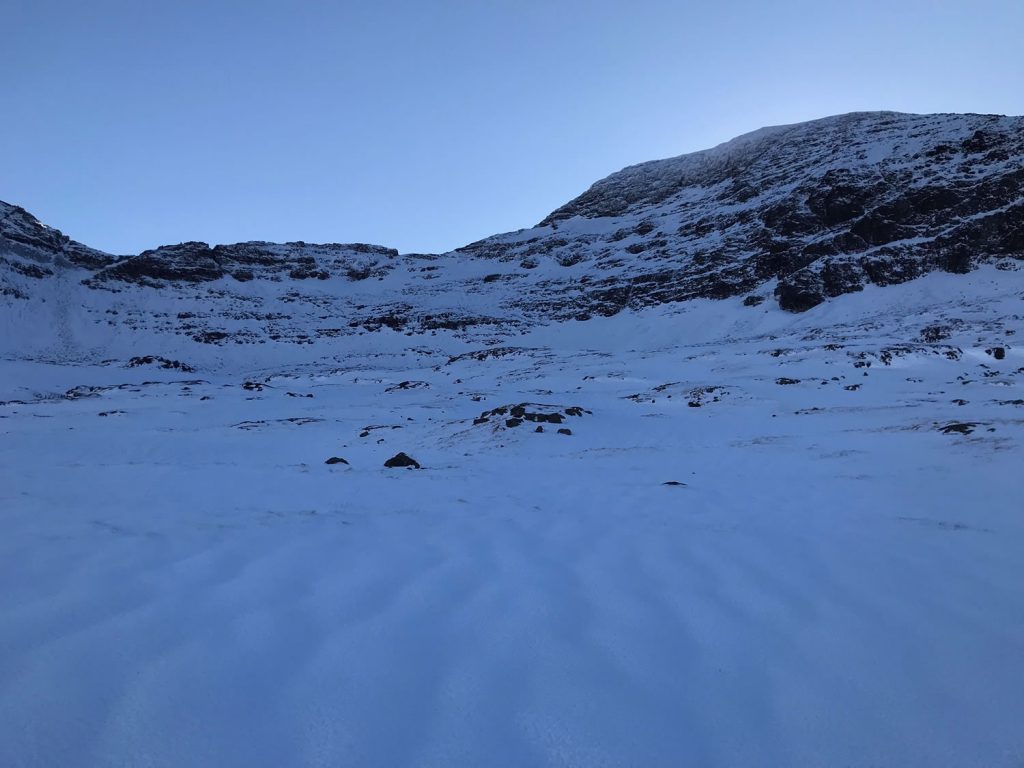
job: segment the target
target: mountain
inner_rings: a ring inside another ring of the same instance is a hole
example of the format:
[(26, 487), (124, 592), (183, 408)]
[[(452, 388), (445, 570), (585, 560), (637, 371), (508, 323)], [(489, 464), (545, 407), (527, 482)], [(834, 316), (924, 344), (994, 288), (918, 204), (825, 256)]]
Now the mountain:
[(553, 225), (580, 217), (588, 219), (642, 219), (640, 227), (616, 230), (598, 242), (605, 258), (617, 258), (611, 242), (631, 239), (625, 250), (666, 269), (640, 277), (655, 301), (676, 300), (693, 294), (721, 298), (764, 288), (766, 281), (778, 280), (774, 293), (783, 309), (804, 312), (828, 298), (861, 289), (865, 284), (888, 285), (909, 280), (937, 269), (963, 273), (979, 262), (1005, 256), (1024, 257), (1024, 119), (977, 116), (857, 113), (796, 125), (762, 129), (707, 151), (635, 166), (614, 174), (550, 215), (542, 224)]
[(858, 114), (759, 131), (708, 151), (634, 167), (610, 176), (533, 227), (442, 254), (401, 254), (381, 246), (188, 242), (121, 257), (78, 244), (12, 205), (0, 212), (0, 766), (736, 766), (899, 766), (1020, 768), (1024, 750), (1024, 532), (1020, 485), (1024, 440), (1021, 118)]
[(531, 228), (491, 237), (445, 254), (407, 254), (366, 244), (248, 243), (211, 246), (193, 241), (119, 258), (91, 249), (42, 224), (20, 208), (0, 203), (0, 290), (9, 304), (44, 298), (54, 277), (63, 280), (61, 304), (86, 306), (75, 323), (108, 325), (112, 301), (124, 306), (129, 296), (137, 309), (174, 297), (195, 302), (183, 317), (136, 315), (132, 325), (219, 343), (282, 340), (300, 343), (385, 326), (420, 333), (439, 330), (474, 331), (483, 338), (552, 321), (577, 320), (698, 298), (727, 299), (740, 296), (748, 307), (770, 299), (789, 312), (807, 311), (832, 298), (871, 286), (895, 285), (937, 270), (961, 274), (990, 261), (1012, 267), (1024, 257), (1024, 118), (977, 115), (910, 115), (894, 113), (855, 113), (789, 126), (761, 129), (706, 151), (629, 167), (602, 180)]

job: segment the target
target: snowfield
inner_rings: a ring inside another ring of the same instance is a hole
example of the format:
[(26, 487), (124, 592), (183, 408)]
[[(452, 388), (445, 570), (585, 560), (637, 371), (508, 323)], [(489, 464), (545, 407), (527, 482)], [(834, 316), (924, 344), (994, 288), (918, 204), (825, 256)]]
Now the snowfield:
[[(31, 345), (34, 317), (9, 315), (0, 352), (0, 766), (795, 766), (1017, 768), (1024, 764), (1024, 420), (1023, 271), (984, 266), (968, 275), (933, 274), (910, 283), (844, 295), (799, 316), (733, 299), (664, 305), (581, 322), (543, 325), (484, 344), (450, 331), (408, 335), (387, 329), (300, 345), (224, 348), (123, 328), (88, 340), (89, 354), (75, 359), (66, 346)], [(423, 469), (387, 469), (383, 462), (402, 451)], [(128, 361), (157, 354), (190, 370)]]

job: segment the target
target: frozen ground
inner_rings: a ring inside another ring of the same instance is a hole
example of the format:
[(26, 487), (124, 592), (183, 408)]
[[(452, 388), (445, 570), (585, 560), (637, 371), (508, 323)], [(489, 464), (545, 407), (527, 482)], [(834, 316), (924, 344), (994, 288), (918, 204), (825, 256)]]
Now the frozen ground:
[[(845, 296), (802, 316), (726, 302), (698, 302), (546, 328), (508, 339), (503, 353), (449, 358), (482, 349), (443, 335), (408, 337), (389, 331), (334, 341), (324, 361), (280, 362), (264, 347), (258, 367), (199, 344), (176, 351), (196, 372), (125, 366), (129, 354), (151, 354), (146, 338), (120, 339), (105, 363), (67, 364), (5, 352), (0, 377), (0, 766), (978, 766), (1024, 766), (1024, 347), (1017, 347), (1024, 273), (985, 269), (968, 276), (935, 275), (909, 284)], [(534, 412), (564, 414), (564, 424), (504, 426), (508, 414), (473, 424), (483, 411), (523, 402)], [(419, 460), (423, 470), (385, 469), (382, 462), (401, 450)]]

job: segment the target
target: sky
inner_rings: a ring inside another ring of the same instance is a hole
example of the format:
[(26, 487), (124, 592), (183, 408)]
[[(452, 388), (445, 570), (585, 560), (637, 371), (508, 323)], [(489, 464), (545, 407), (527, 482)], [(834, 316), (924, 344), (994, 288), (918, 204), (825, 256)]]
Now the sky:
[(496, 233), (529, 227), (606, 175), (630, 164), (707, 148), (750, 130), (859, 110), (1024, 114), (1024, 3), (1019, 0), (756, 1), (444, 0), (349, 2), (231, 0), (1, 0), (0, 200), (19, 205), (81, 242), (120, 255), (187, 240), (221, 243), (249, 240), (380, 243), (407, 252), (441, 252)]

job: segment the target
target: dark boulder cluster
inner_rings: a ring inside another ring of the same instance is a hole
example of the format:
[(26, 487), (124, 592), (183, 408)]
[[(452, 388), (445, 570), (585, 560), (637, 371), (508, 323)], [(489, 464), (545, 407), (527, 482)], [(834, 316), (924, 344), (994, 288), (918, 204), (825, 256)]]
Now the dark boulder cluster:
[[(404, 452), (400, 452), (383, 463), (386, 468), (409, 468), (422, 469), (421, 464)], [(336, 456), (332, 456), (324, 461), (324, 465), (350, 465), (350, 462), (344, 458)]]
[[(507, 428), (515, 428), (526, 422), (539, 424), (534, 431), (540, 433), (544, 432), (542, 424), (562, 424), (567, 417), (580, 417), (591, 412), (578, 406), (560, 407), (528, 403), (502, 406), (482, 412), (473, 422), (474, 426), (491, 423), (502, 424)], [(561, 434), (571, 434), (570, 430), (564, 428), (557, 431)]]
[(127, 364), (128, 367), (137, 367), (155, 365), (163, 369), (174, 370), (179, 370), (183, 372), (195, 372), (195, 368), (179, 361), (157, 356), (147, 355), (132, 357)]

